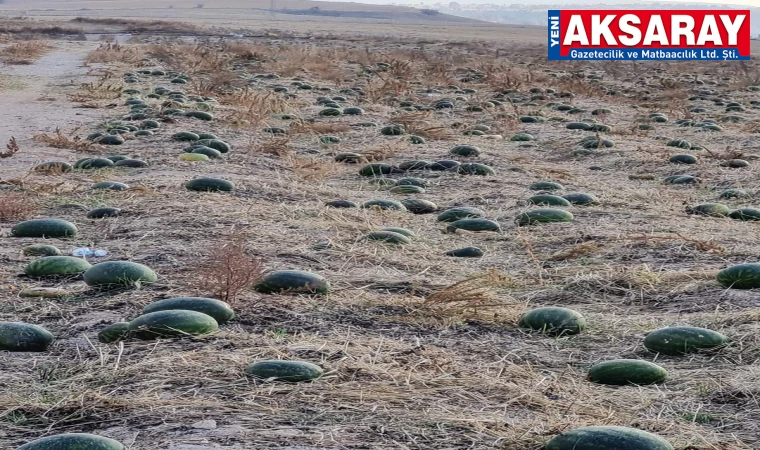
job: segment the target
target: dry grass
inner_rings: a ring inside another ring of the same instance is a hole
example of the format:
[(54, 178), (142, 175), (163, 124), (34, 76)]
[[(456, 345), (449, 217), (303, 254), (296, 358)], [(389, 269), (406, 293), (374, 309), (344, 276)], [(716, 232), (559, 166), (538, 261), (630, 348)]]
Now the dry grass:
[(0, 196), (0, 222), (12, 222), (29, 219), (37, 212), (37, 206), (34, 200), (30, 199), (28, 195), (22, 193), (10, 192), (3, 192)]
[[(684, 111), (683, 92), (705, 88), (748, 105), (757, 93), (736, 90), (735, 85), (753, 74), (730, 64), (642, 65), (587, 63), (547, 63), (536, 46), (458, 41), (423, 43), (400, 37), (341, 39), (280, 34), (275, 42), (268, 38), (205, 42), (146, 37), (139, 67), (166, 67), (192, 76), (187, 93), (216, 96), (215, 122), (201, 123), (180, 117), (165, 122), (153, 138), (132, 140), (116, 151), (150, 161), (149, 169), (78, 171), (36, 185), (33, 178), (5, 182), (45, 196), (38, 215), (75, 221), (81, 232), (70, 244), (109, 249), (112, 257), (147, 264), (160, 274), (160, 283), (125, 292), (78, 292), (75, 300), (59, 301), (22, 298), (15, 295), (31, 281), (14, 276), (30, 259), (20, 255), (21, 239), (0, 248), (0, 284), (9, 295), (0, 311), (0, 320), (37, 323), (57, 334), (49, 353), (9, 355), (0, 362), (6, 388), (0, 395), (0, 419), (8, 423), (0, 447), (13, 448), (45, 434), (81, 431), (113, 436), (135, 450), (175, 447), (273, 448), (474, 449), (539, 450), (556, 433), (583, 425), (622, 425), (662, 434), (678, 449), (745, 450), (758, 448), (760, 409), (757, 402), (758, 310), (753, 292), (724, 289), (715, 282), (715, 272), (730, 264), (754, 261), (760, 251), (754, 223), (685, 214), (685, 206), (721, 200), (732, 208), (754, 206), (757, 183), (754, 170), (722, 167), (723, 157), (757, 153), (749, 124), (759, 119), (758, 110), (747, 108), (748, 124), (726, 123), (724, 133), (706, 134), (673, 123)], [(150, 342), (98, 343), (95, 335), (109, 323), (134, 319), (154, 299), (195, 294), (235, 300), (236, 319), (213, 335)], [(427, 181), (426, 193), (402, 196), (357, 175), (358, 166), (333, 162), (335, 151), (352, 151), (394, 166), (408, 159), (477, 161), (493, 166), (497, 176), (469, 176), (446, 172), (409, 172)], [(503, 225), (501, 233), (446, 233), (434, 215), (354, 208), (326, 208), (325, 200), (428, 199), (439, 207), (476, 206)], [(530, 183), (546, 179), (563, 182), (566, 192), (590, 192), (601, 198), (598, 205), (569, 207), (575, 222), (516, 227), (513, 219), (526, 209)], [(666, 325), (702, 325), (728, 334), (731, 343), (718, 353), (673, 357), (651, 354), (641, 346), (645, 333)], [(225, 294), (230, 286), (248, 285), (247, 275), (259, 273), (262, 259), (269, 269), (307, 270), (325, 276), (334, 287), (328, 296)], [(585, 369), (598, 362), (622, 357), (654, 361), (670, 371), (670, 381), (658, 386), (609, 387), (588, 383)], [(675, 109), (670, 120), (651, 131), (610, 134), (617, 146), (587, 155), (570, 154), (586, 133), (565, 129), (566, 122), (595, 117), (621, 130), (631, 129), (650, 112), (633, 104)], [(563, 306), (582, 312), (590, 327), (581, 335), (551, 338), (520, 329), (515, 321), (526, 309), (541, 306)], [(319, 381), (302, 384), (266, 383), (245, 378), (243, 367), (259, 359), (305, 360), (321, 365), (327, 374)], [(234, 148), (219, 160), (196, 164), (176, 162), (182, 146), (168, 137), (179, 130), (213, 131)], [(90, 105), (117, 104), (106, 115), (118, 118), (126, 112), (116, 87), (122, 71), (136, 68), (116, 62), (87, 90)], [(365, 108), (366, 116), (317, 117), (317, 96), (336, 96), (347, 87), (362, 87), (364, 95), (346, 94), (346, 104)], [(671, 151), (656, 136), (682, 137), (706, 147), (696, 167), (665, 164)], [(365, 232), (389, 226), (405, 227), (417, 234), (410, 245), (396, 246), (359, 240)], [(192, 193), (182, 188), (182, 181), (201, 174), (229, 179), (238, 187), (230, 193)], [(415, 145), (354, 124), (370, 120), (382, 125), (401, 122), (416, 134), (429, 132), (427, 144)], [(398, 108), (399, 99), (422, 105), (459, 96), (454, 110), (413, 113)], [(122, 216), (101, 221), (87, 220), (72, 205), (122, 207)], [(25, 146), (23, 155), (2, 161), (20, 174), (48, 154)], [(106, 179), (141, 187), (119, 192), (93, 192), (91, 182)], [(666, 176), (689, 171), (701, 177), (702, 184), (677, 186), (661, 183)], [(505, 141), (458, 134), (478, 123), (506, 137)], [(479, 146), (480, 157), (460, 158), (448, 153), (454, 142)], [(445, 251), (474, 245), (485, 250), (482, 258), (450, 258)], [(575, 91), (573, 98), (550, 94), (528, 106), (532, 88)], [(464, 108), (500, 97), (505, 107), (480, 114)], [(233, 228), (246, 231), (247, 243), (223, 248), (227, 231)], [(753, 198), (718, 200), (721, 189), (744, 188)], [(286, 73), (332, 91), (294, 89)], [(590, 112), (572, 116), (551, 107), (550, 102), (571, 104)], [(533, 143), (509, 142), (507, 131), (533, 133)], [(339, 133), (341, 144), (320, 147), (316, 136)], [(722, 118), (725, 109), (708, 101), (703, 117)], [(682, 80), (691, 73), (715, 85), (693, 86)], [(199, 285), (199, 267), (216, 274), (208, 285)], [(521, 124), (517, 117), (535, 113), (546, 122)], [(264, 135), (262, 127), (285, 127), (286, 136)], [(276, 86), (288, 86), (297, 99), (271, 93)], [(381, 60), (391, 65), (384, 72), (367, 70)], [(475, 94), (457, 93), (449, 85), (475, 89)], [(601, 118), (589, 113), (598, 107), (612, 110)], [(75, 291), (76, 283), (49, 281)], [(497, 91), (509, 86), (519, 91), (504, 95)], [(164, 80), (138, 85), (148, 90)], [(253, 78), (275, 72), (280, 78)], [(282, 112), (299, 119), (282, 121)], [(76, 157), (61, 149), (61, 159)]]
[(0, 159), (4, 159), (12, 157), (19, 152), (20, 148), (17, 141), (15, 137), (11, 137), (9, 141), (6, 145), (6, 149), (1, 151), (0, 152)]
[(48, 43), (40, 41), (27, 41), (25, 42), (19, 42), (0, 48), (0, 57), (7, 57), (6, 63), (18, 65), (25, 64), (31, 64), (31, 60), (34, 60), (42, 56), (52, 48)]
[(138, 47), (130, 47), (111, 42), (107, 42), (101, 44), (97, 49), (92, 51), (87, 57), (86, 64), (92, 64), (96, 63), (105, 64), (119, 63), (130, 64), (138, 64), (142, 58), (142, 53)]

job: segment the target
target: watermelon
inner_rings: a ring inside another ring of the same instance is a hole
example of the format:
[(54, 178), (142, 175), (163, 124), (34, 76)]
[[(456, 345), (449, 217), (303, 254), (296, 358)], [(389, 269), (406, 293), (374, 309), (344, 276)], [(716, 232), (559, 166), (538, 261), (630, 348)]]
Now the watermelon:
[(235, 317), (235, 313), (229, 304), (223, 301), (211, 298), (195, 297), (178, 297), (159, 300), (146, 305), (143, 310), (143, 314), (146, 314), (158, 311), (171, 310), (187, 310), (200, 312), (212, 317), (221, 325), (226, 323)]
[(580, 205), (582, 206), (598, 204), (599, 202), (598, 198), (591, 194), (583, 193), (570, 193), (562, 196), (562, 198), (566, 200), (570, 203), (574, 205)]
[(563, 190), (564, 186), (558, 183), (550, 181), (541, 181), (531, 184), (529, 187), (530, 190), (543, 190), (547, 191), (558, 190)]
[(129, 324), (129, 336), (144, 340), (149, 340), (164, 337), (205, 334), (213, 332), (218, 330), (218, 323), (210, 316), (197, 311), (181, 310), (171, 309), (173, 310), (162, 310), (142, 315), (133, 320)]
[(22, 253), (27, 256), (58, 256), (63, 254), (57, 247), (51, 245), (39, 244), (36, 244), (25, 247), (22, 251)]
[(382, 127), (380, 131), (382, 135), (391, 136), (396, 136), (406, 134), (405, 126), (401, 125), (389, 125), (389, 126)]
[(81, 258), (69, 256), (47, 256), (34, 261), (30, 263), (25, 267), (24, 271), (26, 275), (38, 277), (45, 276), (51, 276), (74, 275), (85, 272), (93, 266), (85, 260)]
[(727, 288), (740, 289), (751, 289), (760, 288), (760, 263), (746, 263), (732, 266), (731, 266), (720, 271), (717, 275), (717, 281), (723, 286)]
[(644, 347), (651, 352), (669, 355), (682, 355), (699, 351), (699, 350), (715, 348), (724, 345), (727, 341), (727, 337), (718, 332), (698, 327), (682, 326), (676, 327), (667, 327), (648, 333), (644, 340)]
[(98, 340), (103, 343), (111, 343), (119, 341), (124, 339), (128, 337), (129, 331), (129, 322), (117, 322), (105, 328), (99, 332), (98, 336)]
[(185, 113), (185, 116), (188, 117), (194, 118), (206, 121), (211, 121), (214, 117), (211, 113), (203, 111), (189, 111)]
[(406, 199), (401, 201), (402, 205), (409, 211), (415, 214), (427, 214), (432, 213), (437, 211), (437, 205), (434, 203), (426, 200), (418, 199)]
[(435, 171), (446, 171), (451, 170), (456, 168), (461, 164), (457, 161), (449, 160), (440, 160), (438, 161), (432, 162), (425, 166), (425, 169)]
[(121, 211), (119, 208), (111, 207), (102, 207), (100, 208), (96, 208), (91, 210), (87, 213), (87, 217), (91, 219), (99, 219), (109, 217), (116, 217), (120, 215)]
[(42, 327), (30, 324), (18, 322), (0, 322), (0, 350), (15, 352), (40, 352), (45, 351), (54, 339), (53, 335)]
[(423, 179), (414, 177), (406, 177), (397, 180), (396, 185), (401, 186), (405, 186), (409, 185), (412, 186), (416, 186), (424, 188), (428, 185), (427, 181)]
[(365, 176), (373, 176), (389, 174), (395, 171), (394, 170), (393, 166), (387, 164), (381, 163), (372, 163), (364, 166), (359, 172), (360, 175)]
[(334, 200), (336, 201), (332, 201), (326, 202), (326, 206), (328, 206), (336, 208), (358, 208), (358, 204), (354, 202), (346, 200)]
[(489, 166), (484, 164), (478, 163), (462, 163), (456, 167), (457, 173), (461, 174), (486, 176), (495, 174), (494, 170)]
[(227, 153), (231, 151), (231, 146), (227, 142), (217, 139), (200, 139), (194, 143), (195, 145), (204, 146), (217, 150), (222, 153)]
[(125, 446), (116, 440), (91, 434), (81, 433), (69, 433), (46, 437), (34, 441), (21, 446), (16, 450), (125, 450)]
[(417, 194), (424, 193), (425, 189), (421, 187), (412, 185), (399, 185), (397, 184), (388, 191), (395, 194)]
[(438, 221), (447, 222), (453, 222), (461, 219), (468, 218), (480, 218), (484, 216), (485, 212), (477, 208), (464, 206), (454, 207), (446, 210), (440, 213), (437, 218)]
[(217, 150), (204, 146), (199, 146), (193, 148), (191, 152), (193, 154), (201, 154), (206, 156), (211, 159), (217, 159), (222, 157), (222, 153)]
[(731, 168), (743, 168), (751, 166), (749, 165), (751, 164), (747, 161), (742, 159), (731, 159), (721, 163), (721, 166)]
[(409, 171), (422, 170), (426, 168), (432, 162), (423, 160), (408, 160), (410, 161), (405, 161), (399, 164), (399, 169), (403, 171)]
[(367, 234), (362, 237), (366, 240), (374, 240), (392, 244), (409, 244), (412, 242), (410, 238), (402, 234), (391, 231), (379, 230), (381, 231), (374, 231)]
[(183, 131), (184, 132), (179, 132), (172, 135), (172, 139), (176, 140), (177, 141), (185, 141), (183, 142), (192, 141), (196, 141), (200, 140), (200, 136), (196, 133)]
[(562, 197), (554, 195), (548, 194), (541, 194), (530, 197), (527, 203), (542, 206), (571, 206), (571, 203), (566, 199)]
[(90, 188), (95, 189), (111, 190), (120, 191), (129, 189), (128, 185), (124, 183), (118, 182), (103, 181), (103, 182), (94, 183)]
[(228, 192), (233, 190), (235, 187), (234, 183), (223, 179), (203, 177), (204, 178), (197, 178), (187, 181), (184, 185), (186, 189), (194, 191), (201, 191), (205, 192), (220, 191)]
[(273, 272), (264, 277), (262, 281), (255, 286), (256, 291), (267, 294), (287, 292), (293, 293), (326, 294), (331, 290), (330, 284), (326, 279), (319, 275), (308, 272), (292, 270), (282, 270)]
[(50, 238), (71, 237), (76, 235), (78, 231), (77, 227), (73, 223), (60, 219), (34, 219), (18, 223), (12, 227), (10, 232), (11, 236), (18, 237), (34, 237), (41, 238), (46, 237)]
[(400, 234), (409, 238), (413, 238), (416, 237), (415, 233), (410, 230), (400, 227), (386, 227), (379, 230), (380, 231), (388, 231)]
[(145, 168), (150, 165), (145, 161), (137, 159), (124, 159), (114, 163), (115, 167), (138, 168)]
[(476, 247), (466, 247), (462, 248), (448, 251), (444, 254), (447, 256), (456, 257), (469, 257), (476, 258), (481, 257), (485, 254), (482, 250)]
[(684, 164), (691, 165), (699, 163), (695, 156), (688, 154), (677, 154), (669, 157), (669, 162), (677, 164)]
[(690, 214), (701, 215), (715, 217), (723, 217), (728, 215), (731, 211), (726, 205), (719, 203), (704, 203), (695, 206), (686, 208), (686, 212)]
[(180, 155), (179, 155), (178, 159), (185, 161), (195, 162), (200, 161), (208, 161), (211, 159), (206, 155), (202, 154), (190, 153), (184, 153)]
[(745, 198), (751, 196), (747, 192), (741, 189), (728, 189), (721, 192), (719, 197), (722, 199)]
[(391, 210), (406, 211), (405, 206), (401, 203), (396, 201), (390, 200), (371, 200), (362, 204), (362, 208), (374, 209), (378, 208), (382, 210)]
[(352, 152), (342, 152), (337, 154), (334, 158), (335, 162), (340, 162), (352, 164), (366, 162), (366, 157), (358, 153)]
[(455, 155), (466, 157), (480, 156), (480, 149), (477, 147), (469, 145), (457, 145), (451, 149), (449, 153)]
[(268, 380), (272, 379), (278, 381), (294, 382), (309, 381), (317, 379), (323, 375), (323, 369), (315, 364), (299, 361), (266, 360), (256, 362), (251, 364), (245, 369), (245, 373), (249, 376), (259, 379)]
[(570, 212), (558, 209), (548, 208), (543, 208), (541, 209), (529, 210), (517, 216), (516, 222), (519, 226), (530, 225), (541, 223), (564, 222), (569, 222), (574, 220), (574, 216)]
[(111, 286), (131, 286), (144, 283), (149, 284), (157, 281), (157, 276), (155, 272), (148, 267), (141, 264), (125, 261), (108, 261), (94, 265), (84, 273), (84, 281), (90, 286), (106, 287)]
[(756, 221), (760, 220), (760, 210), (753, 208), (742, 208), (737, 210), (732, 211), (727, 215), (732, 219), (744, 221)]
[(70, 172), (73, 168), (71, 164), (65, 162), (53, 161), (39, 164), (32, 169), (34, 172), (43, 173), (66, 173)]
[(630, 384), (639, 385), (644, 385), (660, 383), (666, 380), (668, 376), (667, 371), (658, 365), (647, 361), (628, 359), (618, 359), (599, 363), (590, 368), (588, 375), (589, 381), (600, 384), (615, 385), (626, 385)]
[(518, 324), (520, 327), (540, 331), (548, 335), (567, 335), (578, 334), (586, 328), (586, 320), (581, 314), (573, 310), (560, 307), (542, 307), (528, 311), (520, 317)]
[(110, 159), (106, 158), (86, 158), (88, 159), (81, 160), (76, 163), (74, 167), (81, 169), (93, 169), (113, 167), (116, 163)]
[(489, 231), (498, 232), (502, 230), (498, 222), (482, 218), (464, 218), (451, 222), (446, 228), (446, 232), (453, 232), (460, 229), (463, 230), (476, 232)]
[(638, 429), (615, 426), (588, 426), (574, 429), (561, 434), (551, 439), (544, 448), (544, 450), (674, 450), (674, 447), (661, 437)]

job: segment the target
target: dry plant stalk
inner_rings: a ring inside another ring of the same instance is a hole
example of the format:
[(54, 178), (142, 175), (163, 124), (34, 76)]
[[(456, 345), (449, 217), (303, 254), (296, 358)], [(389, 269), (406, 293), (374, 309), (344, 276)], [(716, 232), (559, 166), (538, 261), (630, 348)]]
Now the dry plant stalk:
[(263, 264), (261, 260), (249, 256), (246, 250), (246, 237), (239, 233), (235, 233), (219, 246), (213, 247), (210, 254), (200, 266), (194, 271), (198, 282), (198, 287), (211, 293), (221, 300), (234, 305), (239, 295), (245, 290), (263, 278)]
[(448, 286), (427, 296), (423, 302), (423, 307), (445, 312), (461, 312), (470, 310), (476, 313), (479, 309), (505, 305), (495, 298), (493, 288), (511, 283), (510, 279), (494, 269), (490, 269), (484, 273), (473, 276)]
[(78, 130), (74, 130), (68, 135), (66, 135), (57, 127), (53, 135), (49, 135), (44, 133), (33, 136), (33, 140), (54, 148), (70, 149), (80, 151), (85, 150), (89, 150), (93, 148), (93, 143), (85, 140), (78, 136), (72, 135)]
[(50, 48), (50, 46), (43, 42), (39, 41), (31, 41), (27, 42), (22, 42), (11, 45), (4, 48), (0, 49), (0, 56), (5, 56), (15, 58), (38, 58), (47, 52)]
[(599, 244), (595, 242), (585, 242), (563, 250), (562, 250), (551, 255), (547, 260), (552, 261), (562, 261), (585, 256), (595, 253), (601, 248)]
[(0, 196), (0, 221), (9, 221), (24, 220), (30, 218), (36, 211), (36, 205), (27, 197), (29, 196), (19, 193), (11, 193)]
[(20, 149), (16, 140), (14, 136), (9, 141), (6, 146), (6, 150), (0, 152), (0, 158), (9, 158), (16, 154)]

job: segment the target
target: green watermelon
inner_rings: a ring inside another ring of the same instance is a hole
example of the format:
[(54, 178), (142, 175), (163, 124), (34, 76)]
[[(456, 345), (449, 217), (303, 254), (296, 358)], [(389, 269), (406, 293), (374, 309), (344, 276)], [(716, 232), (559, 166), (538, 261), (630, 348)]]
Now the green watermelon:
[(391, 231), (383, 230), (374, 231), (367, 234), (362, 237), (366, 240), (372, 240), (381, 241), (386, 243), (397, 244), (409, 244), (412, 242), (409, 237), (399, 233)]
[(137, 159), (124, 159), (114, 163), (115, 167), (138, 168), (144, 168), (149, 167), (149, 164), (145, 161)]
[(732, 219), (744, 221), (756, 221), (760, 220), (760, 210), (753, 208), (742, 208), (737, 210), (732, 211), (727, 215)]
[(487, 231), (498, 232), (502, 230), (498, 222), (482, 218), (464, 218), (451, 222), (446, 228), (446, 232), (453, 232), (460, 229), (467, 231), (480, 232)]
[(16, 450), (125, 450), (125, 446), (116, 440), (91, 434), (79, 433), (70, 433), (50, 436), (39, 439), (21, 446)]
[(25, 267), (24, 271), (26, 275), (38, 277), (45, 276), (51, 276), (74, 275), (85, 272), (92, 267), (90, 263), (81, 258), (70, 256), (47, 256), (34, 261), (30, 263)]
[(231, 151), (231, 145), (224, 141), (217, 139), (201, 139), (193, 143), (196, 145), (205, 146), (217, 150), (222, 153), (227, 153)]
[(571, 206), (570, 202), (564, 198), (559, 196), (548, 194), (541, 194), (530, 197), (527, 203), (542, 206), (565, 206), (563, 207)]
[(558, 183), (550, 181), (541, 181), (531, 184), (529, 187), (530, 190), (541, 190), (548, 191), (559, 190), (563, 190), (564, 186)]
[(293, 382), (310, 381), (320, 378), (323, 374), (323, 369), (315, 364), (299, 361), (266, 360), (256, 362), (251, 364), (245, 369), (245, 373), (249, 376), (259, 379), (266, 380)]
[(211, 113), (203, 111), (189, 111), (185, 113), (185, 116), (188, 117), (194, 118), (206, 121), (211, 121), (214, 117)]
[(674, 447), (661, 437), (641, 430), (631, 428), (615, 426), (588, 426), (571, 430), (556, 436), (547, 443), (543, 450), (674, 450)]
[(495, 174), (494, 170), (489, 166), (484, 164), (478, 163), (462, 163), (456, 167), (456, 172), (460, 174), (471, 175), (478, 175), (482, 176), (493, 175)]
[(95, 189), (111, 190), (120, 191), (129, 189), (128, 185), (124, 183), (118, 182), (103, 181), (103, 182), (94, 183), (90, 188)]
[(417, 186), (409, 185), (401, 185), (395, 184), (397, 185), (393, 187), (388, 191), (395, 194), (417, 194), (424, 193), (425, 189), (421, 187)]
[(719, 203), (704, 203), (695, 206), (686, 208), (686, 212), (690, 214), (701, 215), (715, 217), (723, 217), (728, 215), (731, 211), (726, 205)]
[(466, 247), (462, 248), (448, 251), (444, 254), (447, 256), (456, 257), (469, 257), (476, 258), (481, 257), (485, 254), (482, 250), (476, 247)]
[(746, 263), (732, 266), (731, 266), (720, 271), (717, 275), (717, 281), (723, 286), (727, 288), (740, 289), (751, 289), (760, 288), (760, 263)]
[(751, 196), (747, 192), (741, 189), (728, 189), (721, 192), (719, 197), (722, 199), (745, 198)]
[(198, 147), (194, 147), (191, 152), (193, 154), (201, 154), (206, 156), (211, 159), (217, 159), (222, 157), (222, 153), (217, 150), (204, 146), (200, 146)]
[(40, 352), (45, 351), (54, 339), (53, 335), (42, 327), (30, 324), (18, 322), (0, 322), (0, 350), (15, 352)]
[(598, 198), (591, 194), (581, 193), (570, 193), (562, 196), (562, 198), (566, 200), (570, 203), (574, 205), (580, 205), (582, 206), (598, 204), (599, 202)]
[(644, 385), (660, 383), (666, 380), (668, 376), (668, 372), (663, 368), (653, 363), (641, 360), (625, 359), (600, 362), (589, 369), (588, 376), (589, 381), (600, 384), (615, 385), (626, 385), (630, 384), (639, 385)]
[(62, 255), (61, 250), (56, 247), (51, 245), (39, 244), (34, 244), (24, 248), (22, 251), (23, 254), (27, 256), (57, 256)]
[(365, 176), (375, 176), (389, 174), (393, 172), (394, 170), (393, 166), (387, 164), (381, 163), (372, 163), (364, 166), (359, 172), (360, 175)]
[(210, 192), (215, 191), (219, 192), (220, 191), (228, 192), (234, 190), (235, 184), (225, 179), (202, 177), (204, 178), (197, 178), (187, 181), (184, 185), (186, 189), (194, 191)]
[(145, 265), (126, 261), (108, 261), (96, 264), (89, 269), (84, 274), (84, 281), (90, 286), (106, 287), (111, 286), (132, 286), (138, 284), (149, 284), (157, 281), (157, 276), (155, 272)]
[(542, 307), (528, 311), (520, 317), (518, 324), (521, 328), (526, 328), (543, 332), (548, 335), (567, 335), (578, 334), (586, 328), (586, 320), (581, 314), (573, 310), (561, 307)]
[(451, 149), (449, 153), (455, 155), (466, 157), (470, 157), (479, 156), (481, 152), (479, 148), (474, 146), (468, 145), (457, 145)]
[(727, 341), (727, 337), (718, 332), (698, 327), (682, 326), (676, 327), (667, 327), (648, 333), (644, 340), (644, 347), (651, 352), (669, 355), (682, 355), (699, 351), (699, 350), (715, 348), (724, 345)]
[(146, 314), (158, 311), (171, 310), (187, 310), (200, 312), (212, 317), (221, 325), (226, 323), (235, 317), (235, 313), (229, 304), (223, 301), (211, 298), (193, 297), (179, 297), (163, 299), (153, 302), (145, 306), (142, 314)]
[(218, 330), (218, 323), (210, 316), (197, 311), (181, 310), (171, 309), (173, 310), (162, 310), (142, 315), (135, 319), (129, 323), (129, 335), (142, 340), (149, 340), (164, 337), (205, 334), (213, 332)]
[(124, 339), (128, 337), (129, 329), (129, 322), (117, 322), (105, 328), (99, 332), (98, 336), (98, 340), (103, 343), (111, 343), (119, 341)]
[(326, 279), (319, 275), (308, 272), (292, 270), (279, 270), (271, 273), (264, 277), (262, 281), (255, 286), (256, 291), (267, 294), (287, 292), (293, 293), (326, 294), (331, 290), (330, 284)]
[(336, 201), (332, 201), (326, 202), (326, 206), (328, 206), (336, 208), (358, 208), (358, 204), (354, 202), (346, 200), (334, 200)]
[(464, 206), (454, 207), (446, 210), (440, 213), (437, 218), (438, 221), (447, 222), (453, 222), (461, 219), (468, 218), (480, 218), (484, 216), (485, 212), (477, 208)]
[(102, 208), (97, 208), (90, 210), (87, 214), (87, 218), (94, 219), (100, 219), (110, 217), (116, 217), (120, 215), (121, 211), (119, 208), (111, 207), (100, 207)]
[(677, 154), (669, 157), (669, 162), (677, 164), (685, 164), (690, 165), (697, 164), (698, 160), (695, 156), (688, 154)]
[(401, 125), (391, 125), (383, 127), (380, 131), (382, 135), (390, 136), (394, 136), (406, 134), (405, 126)]
[(18, 237), (36, 237), (41, 238), (46, 237), (50, 238), (71, 237), (76, 235), (78, 231), (77, 227), (73, 223), (60, 219), (34, 219), (18, 223), (12, 227), (10, 232), (11, 236)]
[(517, 216), (516, 222), (519, 226), (530, 225), (541, 223), (566, 222), (574, 221), (574, 217), (570, 212), (558, 209), (548, 208), (543, 208), (541, 209), (529, 210)]
[(200, 136), (197, 134), (192, 132), (182, 131), (184, 132), (179, 132), (172, 135), (172, 139), (176, 140), (177, 141), (196, 141), (200, 140)]
[(380, 231), (388, 231), (400, 234), (405, 236), (409, 238), (413, 238), (416, 237), (415, 233), (410, 230), (400, 227), (386, 227), (379, 230)]
[(437, 211), (437, 205), (434, 203), (426, 200), (418, 199), (406, 199), (401, 201), (402, 205), (409, 211), (415, 214), (429, 214)]
[(412, 186), (416, 186), (424, 188), (428, 185), (427, 181), (423, 179), (414, 177), (406, 177), (397, 180), (396, 185), (400, 186), (404, 186), (408, 185)]

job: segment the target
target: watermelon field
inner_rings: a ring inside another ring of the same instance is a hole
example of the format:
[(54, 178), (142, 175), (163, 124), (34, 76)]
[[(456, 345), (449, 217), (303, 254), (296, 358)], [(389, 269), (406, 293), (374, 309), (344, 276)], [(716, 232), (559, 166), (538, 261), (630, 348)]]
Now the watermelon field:
[(527, 40), (457, 40), (456, 35), (419, 38), (355, 31), (345, 35), (269, 30), (251, 37), (136, 34), (126, 43), (8, 35), (0, 41), (0, 140), (0, 448), (21, 450), (480, 449), (540, 450), (747, 450), (760, 448), (760, 150), (760, 65), (756, 62), (548, 62), (545, 45)]

